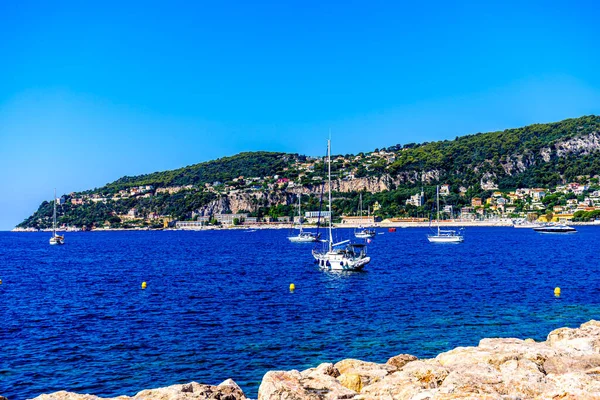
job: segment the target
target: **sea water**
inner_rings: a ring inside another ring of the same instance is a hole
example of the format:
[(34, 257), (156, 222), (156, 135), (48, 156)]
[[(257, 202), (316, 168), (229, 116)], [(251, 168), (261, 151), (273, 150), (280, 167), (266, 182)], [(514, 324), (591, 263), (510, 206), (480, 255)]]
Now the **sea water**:
[[(312, 244), (288, 243), (288, 230), (226, 231), (67, 232), (65, 246), (49, 246), (49, 233), (0, 233), (0, 395), (16, 400), (60, 390), (104, 396), (133, 395), (141, 390), (194, 381), (213, 385), (232, 377), (250, 397), (256, 397), (262, 376), (269, 370), (303, 369), (351, 357), (381, 363), (402, 352), (428, 358), (458, 346), (476, 346), (483, 337), (511, 337), (544, 339), (549, 331), (564, 326), (575, 327), (591, 318), (600, 318), (599, 227), (581, 227), (573, 235), (542, 235), (527, 229), (501, 228), (467, 228), (463, 244), (431, 244), (426, 240), (427, 229), (399, 229), (394, 233), (381, 229), (368, 248), (372, 261), (361, 273), (338, 273), (319, 270), (311, 257)], [(336, 229), (338, 239), (350, 238), (352, 230)], [(557, 285), (563, 292), (559, 299), (552, 294)], [(289, 284), (294, 283), (297, 290), (290, 294)]]

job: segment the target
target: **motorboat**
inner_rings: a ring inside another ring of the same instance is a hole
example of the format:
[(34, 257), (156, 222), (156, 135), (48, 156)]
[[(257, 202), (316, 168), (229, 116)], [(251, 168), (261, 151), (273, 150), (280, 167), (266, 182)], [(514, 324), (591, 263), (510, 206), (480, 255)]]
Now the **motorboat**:
[(372, 238), (376, 236), (376, 231), (373, 229), (371, 229), (359, 227), (358, 230), (356, 230), (354, 234), (356, 238), (362, 238), (367, 239)]
[(563, 224), (548, 224), (533, 228), (533, 230), (540, 233), (549, 234), (566, 234), (575, 233), (578, 231), (574, 228)]

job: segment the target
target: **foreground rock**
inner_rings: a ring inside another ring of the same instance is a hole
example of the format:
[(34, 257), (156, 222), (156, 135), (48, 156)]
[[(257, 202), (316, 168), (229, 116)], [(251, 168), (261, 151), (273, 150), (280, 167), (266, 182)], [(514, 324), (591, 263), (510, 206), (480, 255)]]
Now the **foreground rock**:
[[(326, 363), (304, 371), (270, 371), (263, 377), (258, 396), (258, 400), (324, 400), (343, 399), (366, 400), (376, 399), (389, 400), (412, 399), (416, 400), (435, 399), (445, 400), (454, 399), (600, 399), (600, 322), (590, 320), (577, 329), (563, 328), (551, 332), (545, 342), (536, 342), (531, 339), (482, 339), (477, 347), (460, 347), (441, 354), (432, 359), (419, 360), (414, 356), (403, 354), (390, 358), (386, 364), (380, 364), (352, 359), (343, 360), (335, 364)], [(132, 397), (120, 396), (118, 400), (137, 399), (158, 399), (163, 400), (196, 399), (242, 400), (247, 398), (235, 382), (228, 380), (217, 386), (202, 385), (195, 383), (143, 391)], [(95, 400), (99, 397), (65, 392), (58, 392), (39, 396), (34, 400)]]
[(546, 341), (538, 343), (530, 339), (482, 339), (477, 347), (461, 347), (438, 355), (435, 359), (417, 360), (415, 356), (401, 355), (392, 357), (385, 365), (350, 359), (341, 361), (336, 364), (323, 364), (317, 368), (301, 372), (295, 371), (272, 371), (265, 375), (259, 390), (259, 400), (292, 399), (348, 399), (363, 400), (378, 399), (387, 400), (416, 399), (600, 399), (600, 322), (590, 320), (577, 329), (561, 328), (550, 333)]
[[(120, 396), (112, 399), (117, 400), (203, 400), (213, 399), (216, 400), (247, 400), (243, 392), (235, 382), (229, 379), (217, 386), (199, 384), (195, 382), (181, 385), (175, 385), (163, 388), (144, 390), (132, 397), (126, 396)], [(86, 394), (77, 394), (64, 391), (60, 391), (50, 394), (44, 394), (37, 397), (33, 400), (108, 400), (108, 399)]]

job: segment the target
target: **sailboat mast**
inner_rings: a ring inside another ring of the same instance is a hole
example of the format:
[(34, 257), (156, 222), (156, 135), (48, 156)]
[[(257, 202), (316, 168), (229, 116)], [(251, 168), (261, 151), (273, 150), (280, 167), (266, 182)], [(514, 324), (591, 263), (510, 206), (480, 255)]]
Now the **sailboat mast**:
[(363, 209), (362, 208), (362, 194), (361, 192), (359, 196), (360, 208), (360, 220), (362, 224)]
[(301, 193), (299, 193), (298, 198), (299, 207), (298, 211), (299, 221), (300, 229), (300, 233), (302, 233), (302, 224), (301, 207)]
[(440, 185), (436, 186), (437, 208), (437, 217), (438, 233), (438, 237), (440, 233), (440, 215), (439, 196), (439, 186)]
[(53, 236), (56, 236), (56, 189), (54, 189), (54, 201), (53, 218)]
[(331, 149), (330, 138), (328, 141), (328, 185), (329, 217), (329, 251), (332, 251), (333, 238), (332, 235), (332, 204), (331, 175)]

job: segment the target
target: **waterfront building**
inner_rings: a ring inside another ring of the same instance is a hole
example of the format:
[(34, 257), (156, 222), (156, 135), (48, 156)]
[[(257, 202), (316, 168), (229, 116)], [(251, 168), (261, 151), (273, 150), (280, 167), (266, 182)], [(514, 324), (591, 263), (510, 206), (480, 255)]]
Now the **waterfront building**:
[(248, 216), (248, 214), (246, 213), (241, 213), (239, 214), (215, 214), (215, 219), (219, 222), (224, 225), (233, 225), (235, 220), (237, 219), (238, 223), (242, 223)]

